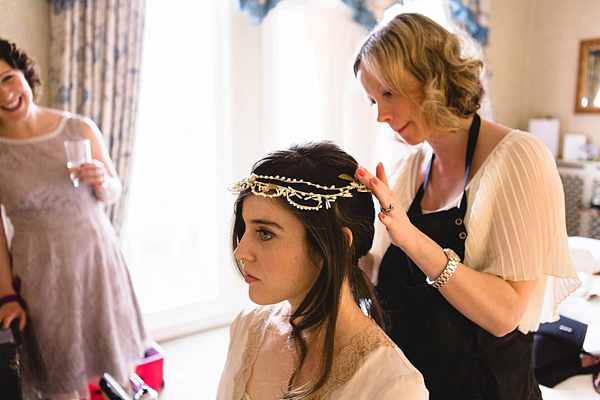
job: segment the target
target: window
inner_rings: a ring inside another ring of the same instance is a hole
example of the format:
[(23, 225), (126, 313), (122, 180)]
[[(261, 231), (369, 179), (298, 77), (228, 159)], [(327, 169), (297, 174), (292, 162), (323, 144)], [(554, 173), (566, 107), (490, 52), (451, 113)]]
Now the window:
[(389, 146), (389, 138), (393, 133), (389, 127), (376, 122), (375, 109), (370, 106), (353, 71), (355, 53), (366, 34), (366, 29), (352, 20), (352, 9), (339, 0), (282, 1), (268, 15), (262, 24), (262, 48), (261, 67), (263, 71), (263, 131), (265, 148), (280, 148), (295, 142), (326, 139), (333, 140), (365, 166), (373, 169), (377, 161), (385, 161), (393, 154), (397, 154), (399, 147)]
[(239, 311), (244, 291), (232, 292), (237, 280), (229, 257), (227, 232), (232, 209), (225, 207), (229, 198), (218, 167), (221, 152), (219, 135), (220, 125), (217, 109), (221, 89), (219, 83), (223, 78), (218, 68), (220, 53), (217, 48), (222, 30), (218, 18), (214, 17), (219, 10), (219, 1), (178, 0), (168, 3), (148, 2), (146, 6), (146, 26), (144, 42), (140, 99), (130, 191), (123, 235), (124, 251), (141, 308), (152, 336), (157, 340), (230, 321), (233, 310)]

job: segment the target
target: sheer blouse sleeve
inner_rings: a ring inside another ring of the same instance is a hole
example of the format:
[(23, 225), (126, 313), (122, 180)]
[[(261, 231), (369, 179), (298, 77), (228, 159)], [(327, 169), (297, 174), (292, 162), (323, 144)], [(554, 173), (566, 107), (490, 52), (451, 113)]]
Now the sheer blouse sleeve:
[(534, 136), (526, 132), (512, 131), (495, 149), (476, 174), (467, 190), (468, 204), (465, 225), (468, 231), (464, 264), (473, 269), (498, 276), (508, 280), (539, 280), (520, 324), (521, 331), (525, 332), (537, 329), (539, 323), (558, 319), (556, 308), (561, 301), (580, 285), (568, 247), (565, 219), (564, 193), (554, 159), (544, 144)]

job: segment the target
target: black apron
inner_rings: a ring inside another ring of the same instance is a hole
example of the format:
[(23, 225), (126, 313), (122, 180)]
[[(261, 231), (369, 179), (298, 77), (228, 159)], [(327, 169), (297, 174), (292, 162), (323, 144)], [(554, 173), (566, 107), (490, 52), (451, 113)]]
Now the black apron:
[[(423, 374), (431, 399), (458, 399), (462, 400), (479, 399), (491, 400), (500, 399), (512, 400), (541, 399), (541, 394), (534, 376), (532, 361), (533, 334), (525, 335), (516, 330), (500, 338), (495, 337), (462, 315), (438, 291), (426, 282), (426, 276), (402, 250), (392, 244), (385, 254), (380, 267), (377, 292), (383, 306), (390, 318), (389, 336), (402, 350), (413, 365)], [(407, 213), (411, 223), (442, 247), (454, 250), (460, 258), (464, 259), (467, 232), (463, 222), (467, 206), (467, 195), (465, 190), (459, 206), (439, 212), (422, 214), (421, 203), (433, 161), (433, 156), (423, 183), (420, 187)], [(467, 180), (480, 126), (480, 117), (475, 115), (469, 133), (465, 170), (465, 186)]]

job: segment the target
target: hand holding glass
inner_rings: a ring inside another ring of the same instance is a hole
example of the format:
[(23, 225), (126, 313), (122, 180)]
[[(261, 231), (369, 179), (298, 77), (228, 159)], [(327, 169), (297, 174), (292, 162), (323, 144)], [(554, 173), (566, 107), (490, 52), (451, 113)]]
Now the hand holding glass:
[(85, 163), (90, 163), (92, 159), (91, 156), (91, 148), (89, 139), (84, 139), (82, 140), (67, 140), (64, 142), (67, 159), (67, 166), (69, 170), (70, 178), (76, 188), (79, 186), (79, 173), (81, 165)]

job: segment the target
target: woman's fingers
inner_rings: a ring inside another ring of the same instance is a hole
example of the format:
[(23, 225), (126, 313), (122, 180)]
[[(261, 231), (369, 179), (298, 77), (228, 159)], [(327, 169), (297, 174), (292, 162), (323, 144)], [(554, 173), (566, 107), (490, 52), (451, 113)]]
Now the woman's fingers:
[(376, 171), (376, 175), (381, 181), (385, 183), (385, 185), (389, 187), (389, 186), (386, 174), (385, 173), (385, 169), (382, 163), (381, 162), (377, 164)]
[(26, 324), (26, 314), (24, 310), (16, 303), (7, 303), (4, 307), (3, 315), (0, 316), (0, 321), (2, 321), (2, 329), (9, 329), (10, 325), (14, 319), (19, 319), (19, 328), (22, 332)]
[(376, 177), (363, 167), (358, 167), (355, 174), (358, 180), (368, 188), (379, 201), (380, 205), (380, 211), (378, 215), (379, 220), (383, 223), (386, 228), (392, 243), (400, 247), (406, 236), (407, 229), (411, 226), (410, 222), (395, 193), (389, 188), (386, 174), (383, 166), (380, 162), (376, 169)]
[(390, 212), (394, 209), (399, 206), (396, 196), (389, 188), (387, 182), (387, 177), (385, 176), (385, 172), (382, 165), (378, 165), (377, 170), (380, 176), (375, 176), (363, 167), (359, 166), (355, 174), (358, 180), (366, 186), (375, 196), (379, 200), (382, 210), (386, 212)]
[(80, 175), (80, 179), (86, 182), (93, 184), (101, 184), (105, 181), (106, 170), (103, 164), (99, 161), (93, 159), (92, 163), (86, 163), (81, 166)]

